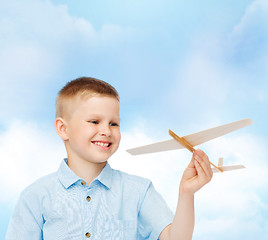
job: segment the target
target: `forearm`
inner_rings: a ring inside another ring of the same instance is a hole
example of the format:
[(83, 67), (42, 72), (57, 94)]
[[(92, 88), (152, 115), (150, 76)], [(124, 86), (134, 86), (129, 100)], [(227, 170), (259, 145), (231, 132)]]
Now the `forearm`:
[(169, 230), (169, 235), (168, 239), (171, 240), (188, 240), (192, 239), (193, 232), (194, 226), (194, 194), (190, 193), (185, 193), (181, 191), (180, 190), (179, 197), (177, 207), (173, 222), (172, 223)]
[(191, 240), (192, 238), (194, 226), (194, 193), (196, 192), (211, 180), (213, 174), (211, 169), (209, 160), (206, 154), (202, 151), (198, 149), (194, 153), (191, 161), (188, 166), (185, 170), (181, 179), (179, 195), (178, 203), (175, 215), (172, 224), (167, 227), (160, 236), (162, 238), (159, 240)]

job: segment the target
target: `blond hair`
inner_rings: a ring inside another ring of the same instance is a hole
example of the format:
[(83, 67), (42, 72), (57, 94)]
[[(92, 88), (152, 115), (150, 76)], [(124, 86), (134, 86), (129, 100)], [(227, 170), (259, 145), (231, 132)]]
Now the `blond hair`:
[(119, 102), (119, 95), (115, 88), (106, 82), (103, 81), (95, 78), (87, 77), (81, 77), (67, 83), (59, 92), (57, 97), (56, 104), (56, 117), (63, 117), (65, 108), (68, 103), (68, 100), (71, 100), (76, 97), (80, 97), (82, 98), (102, 95), (104, 96), (108, 96), (116, 98)]

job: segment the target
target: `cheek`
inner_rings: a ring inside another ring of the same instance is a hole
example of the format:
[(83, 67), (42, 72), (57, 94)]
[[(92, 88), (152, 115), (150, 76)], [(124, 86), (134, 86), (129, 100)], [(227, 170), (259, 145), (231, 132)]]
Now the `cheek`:
[(115, 136), (116, 141), (117, 139), (118, 144), (119, 144), (121, 139), (121, 135), (120, 131), (116, 131), (114, 136)]

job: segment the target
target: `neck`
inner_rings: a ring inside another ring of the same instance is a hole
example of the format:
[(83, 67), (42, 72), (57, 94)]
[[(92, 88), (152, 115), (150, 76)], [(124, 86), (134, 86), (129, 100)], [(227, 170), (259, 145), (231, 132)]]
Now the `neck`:
[(90, 185), (91, 182), (100, 174), (102, 170), (105, 166), (107, 162), (99, 163), (92, 163), (84, 160), (82, 161), (77, 159), (73, 159), (68, 157), (68, 159), (67, 164), (72, 171), (78, 176), (83, 179)]

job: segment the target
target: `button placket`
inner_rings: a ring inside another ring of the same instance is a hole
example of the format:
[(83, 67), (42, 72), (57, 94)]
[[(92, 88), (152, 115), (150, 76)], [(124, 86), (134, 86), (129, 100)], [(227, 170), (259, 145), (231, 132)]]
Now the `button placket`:
[[(90, 186), (86, 186), (88, 187), (84, 189), (84, 200), (85, 208), (87, 209), (87, 213), (88, 215), (90, 211), (91, 212), (92, 205), (91, 200), (92, 202), (92, 192), (93, 190), (91, 185), (88, 185)], [(87, 229), (85, 229), (85, 236), (87, 239), (91, 239), (92, 237), (92, 233), (91, 233), (89, 228)]]

